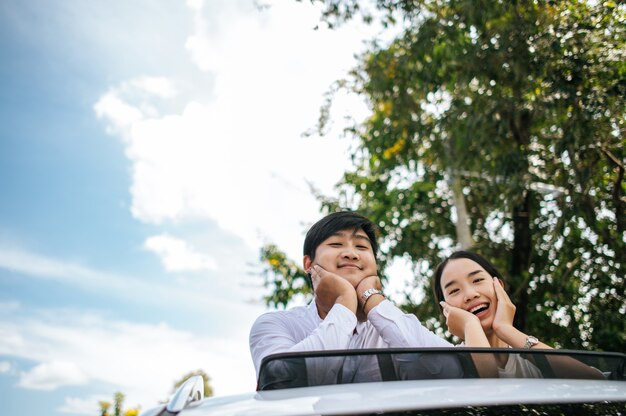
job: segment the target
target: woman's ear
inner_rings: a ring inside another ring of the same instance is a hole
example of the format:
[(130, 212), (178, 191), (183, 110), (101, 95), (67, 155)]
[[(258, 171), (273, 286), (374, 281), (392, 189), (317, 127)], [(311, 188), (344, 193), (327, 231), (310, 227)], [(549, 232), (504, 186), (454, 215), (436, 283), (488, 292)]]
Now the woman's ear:
[(309, 269), (311, 268), (313, 262), (309, 255), (305, 255), (303, 258), (303, 266), (306, 273), (309, 273)]

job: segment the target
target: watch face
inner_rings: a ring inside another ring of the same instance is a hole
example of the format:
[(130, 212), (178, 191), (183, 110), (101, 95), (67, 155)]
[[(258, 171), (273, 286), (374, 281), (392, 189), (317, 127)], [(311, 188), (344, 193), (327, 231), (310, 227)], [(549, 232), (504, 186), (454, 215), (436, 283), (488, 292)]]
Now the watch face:
[(528, 336), (526, 342), (524, 346), (524, 348), (529, 348), (539, 343), (539, 341), (536, 337), (532, 336)]

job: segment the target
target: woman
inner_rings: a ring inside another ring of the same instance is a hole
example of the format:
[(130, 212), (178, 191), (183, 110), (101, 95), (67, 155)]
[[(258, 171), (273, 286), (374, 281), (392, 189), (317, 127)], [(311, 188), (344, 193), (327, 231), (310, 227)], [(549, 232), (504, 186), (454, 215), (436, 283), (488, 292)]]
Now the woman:
[[(491, 348), (524, 348), (553, 349), (530, 334), (525, 333), (513, 326), (513, 320), (516, 308), (504, 289), (502, 276), (490, 262), (478, 254), (467, 251), (457, 251), (444, 260), (436, 269), (434, 277), (434, 289), (436, 300), (441, 306), (449, 331), (464, 341), (470, 338), (485, 337)], [(522, 358), (519, 354), (498, 354), (499, 377), (542, 377), (541, 371), (531, 362)], [(552, 356), (548, 359), (555, 375), (573, 378), (603, 378), (600, 372), (566, 356)], [(483, 332), (476, 335), (476, 331)], [(476, 325), (477, 320), (481, 325)]]

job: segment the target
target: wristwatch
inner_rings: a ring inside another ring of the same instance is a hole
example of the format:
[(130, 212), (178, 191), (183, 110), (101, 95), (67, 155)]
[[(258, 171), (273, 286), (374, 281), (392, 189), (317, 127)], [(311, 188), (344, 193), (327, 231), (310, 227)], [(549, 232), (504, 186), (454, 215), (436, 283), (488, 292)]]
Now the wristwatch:
[(529, 335), (526, 339), (526, 341), (523, 347), (525, 349), (529, 349), (538, 344), (539, 342), (539, 340), (535, 337), (531, 335)]
[(365, 305), (368, 299), (372, 296), (376, 294), (379, 294), (384, 296), (382, 291), (374, 288), (370, 288), (370, 289), (365, 290), (362, 295), (363, 305)]

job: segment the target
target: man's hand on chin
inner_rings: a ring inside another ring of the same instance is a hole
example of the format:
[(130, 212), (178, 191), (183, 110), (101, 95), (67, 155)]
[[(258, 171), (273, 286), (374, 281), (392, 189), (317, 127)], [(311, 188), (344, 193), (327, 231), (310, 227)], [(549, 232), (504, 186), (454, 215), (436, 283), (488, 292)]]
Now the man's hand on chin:
[(360, 318), (360, 320), (365, 320), (369, 311), (385, 299), (385, 296), (379, 293), (369, 296), (367, 300), (363, 300), (363, 296), (366, 291), (370, 289), (382, 290), (382, 286), (380, 279), (377, 275), (371, 275), (362, 279), (356, 288), (357, 298), (359, 304), (358, 309), (364, 318)]
[(327, 271), (318, 265), (313, 265), (309, 272), (311, 275), (318, 312), (321, 318), (324, 319), (332, 307), (337, 303), (341, 304), (351, 310), (356, 315), (358, 303), (357, 296), (354, 286), (347, 280), (336, 274)]

